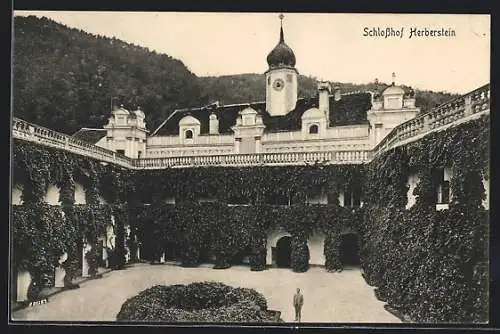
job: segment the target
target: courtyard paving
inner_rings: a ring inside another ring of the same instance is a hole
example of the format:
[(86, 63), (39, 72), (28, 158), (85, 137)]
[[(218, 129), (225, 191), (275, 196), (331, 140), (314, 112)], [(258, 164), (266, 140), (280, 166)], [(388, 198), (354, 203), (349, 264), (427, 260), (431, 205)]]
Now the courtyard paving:
[(263, 294), (268, 302), (268, 308), (281, 311), (282, 319), (289, 323), (295, 319), (292, 304), (293, 294), (298, 286), (304, 294), (304, 305), (302, 313), (302, 322), (319, 322), (338, 323), (360, 322), (383, 323), (400, 323), (399, 319), (384, 309), (383, 303), (375, 298), (373, 288), (367, 285), (362, 277), (359, 269), (347, 269), (340, 273), (328, 273), (323, 268), (315, 267), (311, 268), (305, 273), (295, 273), (289, 269), (272, 268), (261, 272), (253, 272), (246, 266), (237, 266), (224, 270), (214, 270), (208, 265), (203, 265), (197, 268), (184, 268), (173, 265), (159, 265), (137, 264), (125, 270), (108, 272), (103, 278), (84, 282), (79, 289), (65, 291), (49, 298), (49, 303), (16, 311), (12, 315), (13, 320), (48, 321), (116, 321), (116, 316), (125, 300), (154, 285), (185, 284), (202, 281), (219, 281), (232, 286), (252, 288)]

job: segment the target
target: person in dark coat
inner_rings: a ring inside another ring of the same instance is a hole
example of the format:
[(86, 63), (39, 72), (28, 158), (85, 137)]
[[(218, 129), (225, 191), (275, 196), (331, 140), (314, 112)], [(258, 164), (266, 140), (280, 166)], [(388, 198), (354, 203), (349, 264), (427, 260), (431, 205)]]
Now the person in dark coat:
[(300, 289), (298, 287), (294, 296), (293, 300), (293, 304), (295, 309), (295, 321), (301, 322), (301, 311), (304, 301), (303, 295), (300, 293)]

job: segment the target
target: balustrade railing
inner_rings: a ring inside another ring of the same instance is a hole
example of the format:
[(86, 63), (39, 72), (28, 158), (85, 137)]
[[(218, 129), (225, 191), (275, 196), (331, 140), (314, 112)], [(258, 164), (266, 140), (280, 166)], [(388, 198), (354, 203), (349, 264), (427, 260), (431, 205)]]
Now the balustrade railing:
[(428, 112), (401, 124), (394, 128), (373, 150), (373, 157), (387, 150), (412, 138), (417, 138), (431, 132), (460, 120), (464, 120), (473, 115), (489, 111), (490, 105), (490, 84), (487, 84), (469, 93), (442, 104)]
[(35, 142), (44, 145), (62, 149), (78, 154), (88, 156), (95, 159), (128, 167), (132, 166), (133, 159), (124, 156), (81, 140), (76, 139), (68, 135), (57, 132), (25, 121), (17, 118), (13, 118), (12, 127), (12, 133), (14, 138), (22, 139), (28, 141)]
[(374, 156), (406, 141), (414, 139), (458, 121), (463, 121), (472, 116), (488, 112), (490, 107), (490, 85), (487, 84), (465, 95), (441, 105), (426, 113), (397, 126), (372, 150), (367, 149), (347, 150), (331, 150), (307, 152), (272, 152), (244, 154), (199, 155), (132, 159), (114, 152), (58, 132), (15, 118), (12, 124), (12, 133), (14, 138), (35, 142), (40, 144), (58, 148), (106, 162), (117, 164), (125, 167), (137, 169), (150, 169), (173, 168), (204, 166), (246, 166), (269, 165), (296, 165), (320, 163), (325, 164), (357, 164), (369, 162)]
[(259, 153), (215, 155), (181, 157), (147, 158), (134, 160), (134, 167), (140, 169), (182, 168), (185, 167), (210, 166), (247, 166), (270, 165), (299, 165), (320, 163), (323, 164), (357, 164), (369, 162), (371, 158), (371, 151), (367, 150), (361, 150), (357, 151), (314, 152)]

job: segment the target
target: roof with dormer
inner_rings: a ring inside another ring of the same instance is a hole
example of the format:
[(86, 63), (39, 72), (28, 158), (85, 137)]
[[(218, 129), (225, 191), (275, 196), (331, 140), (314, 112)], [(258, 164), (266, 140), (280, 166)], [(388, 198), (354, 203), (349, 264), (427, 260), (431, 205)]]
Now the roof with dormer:
[(114, 107), (112, 111), (111, 110), (111, 114), (115, 114), (130, 115), (131, 113), (126, 109), (122, 106), (118, 107)]
[[(299, 98), (295, 108), (286, 115), (280, 116), (272, 116), (265, 110), (266, 106), (265, 102), (255, 102), (239, 104), (223, 105), (212, 104), (204, 107), (176, 110), (153, 132), (152, 136), (170, 136), (179, 134), (179, 123), (182, 118), (189, 115), (200, 121), (200, 135), (209, 134), (209, 118), (211, 114), (215, 114), (219, 122), (219, 134), (232, 134), (231, 128), (236, 122), (239, 112), (249, 107), (255, 109), (262, 117), (266, 132), (297, 131), (301, 129), (302, 120), (302, 116), (307, 110), (318, 107), (318, 96), (309, 98)], [(330, 126), (350, 125), (366, 123), (367, 112), (371, 107), (371, 94), (367, 92), (358, 92), (360, 93), (343, 94), (339, 101), (335, 101), (333, 95), (329, 96), (329, 110)]]
[(403, 95), (405, 94), (405, 90), (401, 87), (393, 84), (385, 89), (382, 93), (382, 95)]
[(71, 137), (80, 140), (93, 144), (95, 144), (101, 139), (106, 136), (108, 130), (104, 129), (86, 128), (81, 128), (81, 129), (74, 133)]
[(409, 86), (396, 86), (392, 85), (386, 86), (384, 85), (373, 92), (375, 101), (376, 100), (381, 99), (383, 95), (404, 95), (404, 97), (413, 98), (415, 97), (415, 92), (413, 88)]

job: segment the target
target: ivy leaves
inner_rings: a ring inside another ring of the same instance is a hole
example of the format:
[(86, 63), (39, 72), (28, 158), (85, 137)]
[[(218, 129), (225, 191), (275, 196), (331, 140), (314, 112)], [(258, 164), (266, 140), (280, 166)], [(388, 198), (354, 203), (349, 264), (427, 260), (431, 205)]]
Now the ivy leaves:
[[(481, 205), (484, 194), (482, 177), (489, 164), (489, 137), (489, 116), (475, 121), (466, 123), (445, 131), (431, 134), (402, 148), (389, 151), (376, 158), (369, 164), (364, 186), (366, 199), (365, 216), (360, 232), (362, 261), (365, 279), (378, 287), (378, 294), (391, 305), (418, 322), (471, 322), (486, 319), (487, 300), (484, 288), (487, 282), (483, 264), (487, 262), (486, 239), (488, 221), (486, 212)], [(435, 183), (433, 169), (452, 166), (453, 174), (450, 184), (453, 200), (448, 210), (436, 212)], [(410, 169), (417, 173), (419, 180), (413, 194), (417, 196), (416, 204), (408, 210), (404, 210), (407, 188), (405, 183)]]

